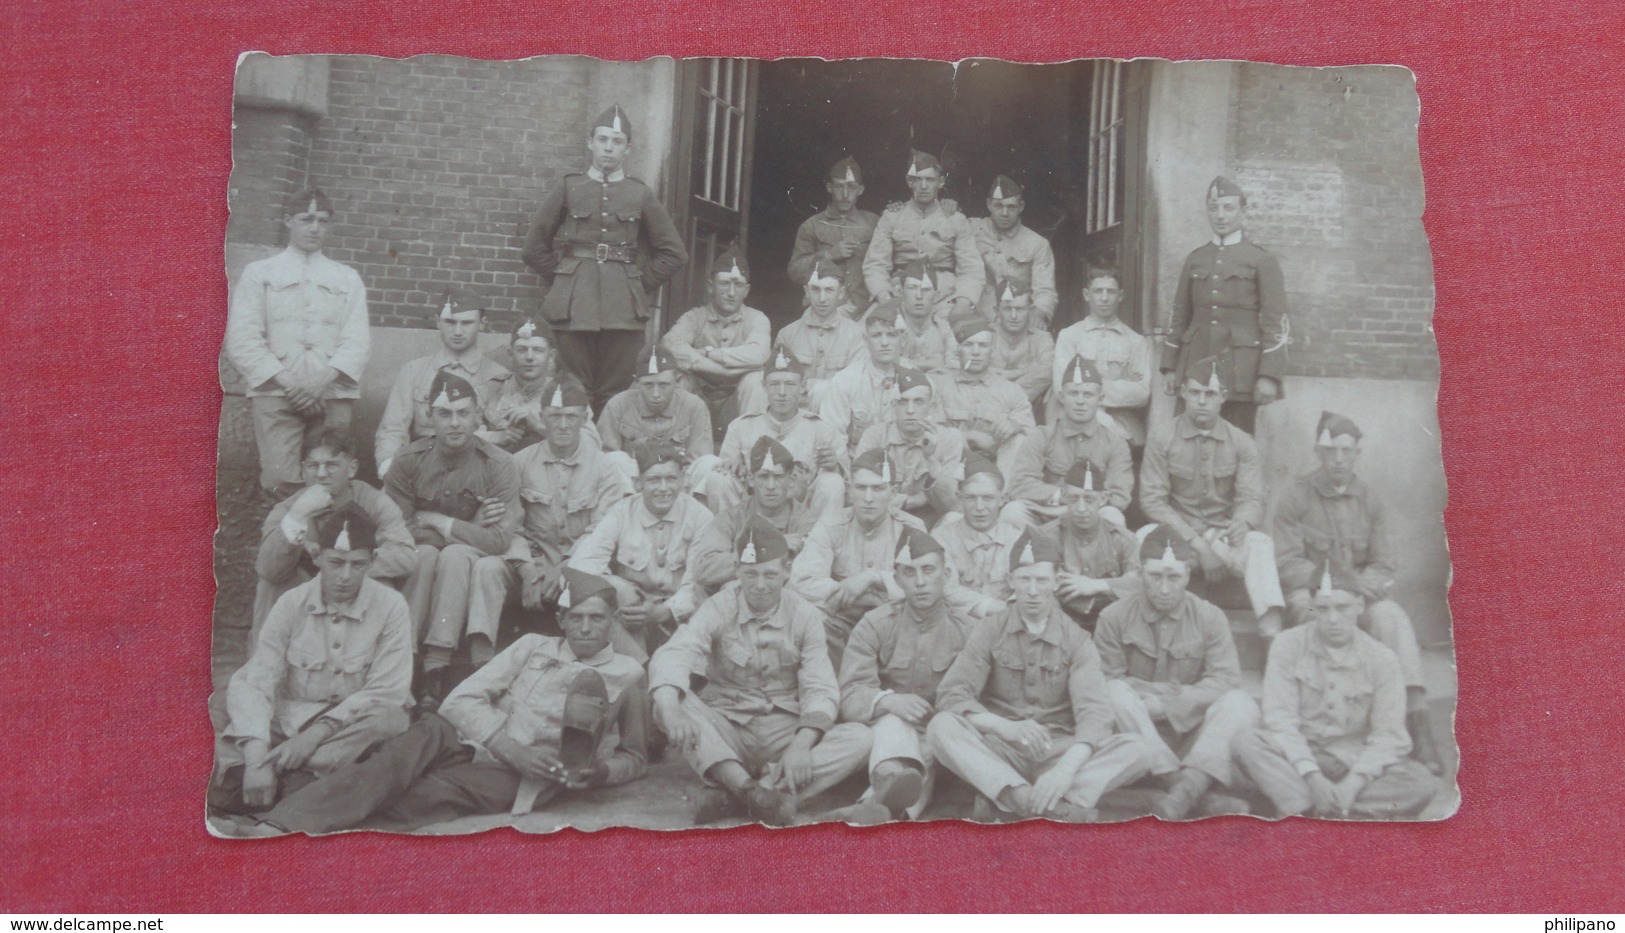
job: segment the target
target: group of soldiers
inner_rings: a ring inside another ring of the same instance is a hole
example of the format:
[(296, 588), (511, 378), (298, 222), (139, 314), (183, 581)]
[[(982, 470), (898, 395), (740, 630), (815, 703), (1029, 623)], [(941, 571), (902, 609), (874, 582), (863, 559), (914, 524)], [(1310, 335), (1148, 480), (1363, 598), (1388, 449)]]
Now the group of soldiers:
[[(437, 303), (440, 349), (399, 369), (373, 443), (382, 490), (363, 481), (349, 419), (369, 350), (365, 287), (356, 272), (322, 254), (334, 209), (318, 189), (299, 194), (287, 208), (288, 249), (247, 267), (234, 291), (225, 344), (249, 388), (263, 486), (275, 503), (264, 522), (249, 656), (220, 697), (211, 814), (221, 832), (249, 836), (362, 827), (413, 828), (473, 813), (526, 813), (557, 796), (638, 780), (667, 749), (681, 753), (700, 782), (695, 824), (747, 817), (774, 825), (829, 818), (864, 824), (921, 816), (945, 768), (975, 790), (971, 819), (1097, 821), (1107, 793), (1167, 820), (1228, 813), (1394, 818), (1419, 813), (1440, 787), (1419, 651), (1409, 616), (1389, 596), (1396, 569), (1388, 512), (1356, 471), (1362, 432), (1350, 419), (1326, 412), (1311, 439), (1320, 466), (1278, 492), (1268, 525), (1253, 410), (1280, 397), (1289, 333), (1280, 265), (1244, 235), (1246, 195), (1223, 177), (1205, 191), (1213, 239), (1188, 257), (1161, 352), (1119, 318), (1124, 279), (1108, 264), (1086, 269), (1083, 320), (1050, 336), (1057, 296), (1050, 244), (1022, 224), (1022, 186), (1000, 174), (977, 221), (939, 194), (948, 177), (937, 158), (914, 151), (906, 176), (913, 197), (877, 216), (857, 208), (864, 174), (850, 157), (828, 172), (829, 207), (802, 224), (788, 272), (805, 287), (801, 317), (774, 335), (767, 315), (746, 305), (752, 272), (733, 248), (711, 263), (707, 304), (684, 313), (654, 346), (644, 345), (652, 291), (689, 260), (676, 227), (648, 186), (623, 174), (633, 127), (617, 105), (589, 128), (587, 171), (566, 176), (537, 213), (522, 256), (549, 285), (541, 310), (510, 333), (511, 371), (480, 351), (489, 302), (471, 287), (452, 287)], [(1260, 698), (1245, 691), (1229, 615), (1206, 598), (1239, 581), (1269, 651)], [(1147, 406), (1157, 388), (1179, 397), (1176, 417), (1148, 427)], [(814, 813), (812, 799), (868, 778), (862, 794)]]

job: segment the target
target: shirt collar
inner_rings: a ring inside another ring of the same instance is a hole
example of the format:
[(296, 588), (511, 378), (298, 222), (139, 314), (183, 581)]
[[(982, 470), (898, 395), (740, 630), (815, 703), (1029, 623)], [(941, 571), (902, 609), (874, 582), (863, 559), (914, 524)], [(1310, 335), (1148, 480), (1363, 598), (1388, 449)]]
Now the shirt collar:
[(1224, 438), (1222, 419), (1216, 421), (1213, 427), (1205, 430), (1196, 426), (1187, 413), (1182, 413), (1178, 419), (1178, 429), (1180, 437), (1187, 439), (1197, 437), (1205, 434), (1220, 439)]
[(576, 447), (568, 456), (560, 456), (556, 454), (545, 440), (541, 442), (540, 456), (545, 463), (556, 463), (573, 466), (579, 464), (584, 445), (579, 438)]
[(988, 228), (994, 237), (1000, 240), (1008, 241), (1012, 241), (1019, 237), (1025, 230), (1024, 225), (1019, 222), (1007, 232), (999, 230), (990, 217), (988, 223)]
[(568, 640), (560, 638), (560, 652), (566, 660), (572, 659), (594, 667), (601, 667), (609, 663), (616, 656), (612, 644), (606, 644), (604, 648), (589, 657), (583, 658), (576, 655)]
[(1073, 624), (1058, 608), (1052, 607), (1049, 617), (1042, 632), (1034, 634), (1028, 629), (1016, 607), (1012, 604), (1008, 610), (1009, 621), (1006, 626), (1007, 632), (1025, 634), (1030, 637), (1057, 646), (1062, 645), (1062, 625)]
[(1352, 495), (1355, 491), (1357, 477), (1351, 479), (1349, 483), (1341, 489), (1336, 486), (1324, 470), (1318, 469), (1311, 474), (1310, 483), (1313, 488), (1323, 496), (1333, 498)]
[(842, 319), (842, 313), (839, 307), (834, 308), (826, 321), (821, 320), (810, 307), (804, 313), (801, 319), (805, 327), (821, 330), (834, 330), (839, 324)]
[(739, 322), (743, 319), (745, 307), (742, 303), (740, 309), (732, 316), (725, 316), (712, 304), (707, 304), (705, 307), (708, 323), (731, 325)]
[(307, 612), (314, 616), (334, 616), (351, 621), (360, 621), (362, 617), (362, 605), (367, 590), (364, 582), (355, 599), (346, 605), (339, 607), (331, 607), (326, 604), (321, 593), (319, 578), (317, 578), (306, 601)]
[(946, 597), (930, 609), (923, 613), (916, 610), (905, 598), (901, 603), (901, 615), (914, 624), (923, 629), (934, 629), (948, 618), (948, 607)]
[(779, 602), (772, 612), (766, 615), (757, 614), (750, 608), (742, 592), (738, 592), (737, 597), (737, 608), (736, 617), (738, 624), (742, 627), (754, 619), (764, 626), (775, 628), (784, 628), (788, 626), (788, 619), (785, 610), (785, 604), (782, 594)]
[(930, 449), (936, 437), (936, 432), (929, 424), (919, 438), (912, 440), (905, 438), (901, 433), (895, 422), (891, 422), (887, 424), (886, 435), (887, 446), (912, 446)]
[[(589, 167), (586, 174), (595, 181), (602, 182), (606, 181), (606, 176), (594, 166)], [(626, 177), (623, 169), (617, 169), (607, 177), (607, 182), (616, 182), (623, 181)]]
[(1356, 632), (1354, 638), (1347, 646), (1336, 648), (1328, 645), (1311, 630), (1307, 635), (1309, 645), (1308, 652), (1313, 656), (1320, 658), (1333, 667), (1344, 668), (1356, 668), (1361, 655), (1360, 632)]
[(1083, 319), (1084, 330), (1089, 331), (1109, 330), (1118, 333), (1123, 333), (1128, 330), (1121, 318), (1114, 317), (1109, 321), (1102, 321), (1090, 314)]
[(1232, 246), (1241, 243), (1243, 236), (1243, 231), (1236, 231), (1222, 238), (1215, 234), (1210, 241), (1217, 246)]
[(684, 513), (686, 493), (679, 492), (671, 510), (663, 517), (659, 517), (650, 511), (640, 494), (637, 499), (638, 519), (643, 528), (651, 528), (663, 522), (679, 523)]
[(443, 345), (435, 353), (432, 359), (433, 371), (449, 367), (460, 369), (472, 375), (476, 375), (483, 361), (483, 354), (477, 349), (472, 349), (461, 358), (454, 357)]
[(1066, 437), (1092, 437), (1100, 426), (1098, 420), (1090, 420), (1080, 425), (1074, 424), (1063, 417), (1059, 422), (1059, 427), (1062, 435)]

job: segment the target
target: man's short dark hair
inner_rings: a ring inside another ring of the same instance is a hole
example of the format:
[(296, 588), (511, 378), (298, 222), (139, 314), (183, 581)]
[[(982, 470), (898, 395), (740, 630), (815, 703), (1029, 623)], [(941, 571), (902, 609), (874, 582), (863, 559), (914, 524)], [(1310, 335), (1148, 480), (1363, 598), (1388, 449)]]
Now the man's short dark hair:
[(1123, 285), (1123, 278), (1120, 266), (1113, 262), (1090, 260), (1085, 268), (1085, 273), (1083, 281), (1086, 288), (1093, 283), (1096, 279), (1108, 277), (1113, 278), (1121, 289)]
[(355, 444), (352, 435), (346, 430), (328, 427), (306, 436), (301, 449), (301, 455), (306, 456), (320, 448), (325, 448), (336, 454), (341, 454), (352, 459), (356, 458)]

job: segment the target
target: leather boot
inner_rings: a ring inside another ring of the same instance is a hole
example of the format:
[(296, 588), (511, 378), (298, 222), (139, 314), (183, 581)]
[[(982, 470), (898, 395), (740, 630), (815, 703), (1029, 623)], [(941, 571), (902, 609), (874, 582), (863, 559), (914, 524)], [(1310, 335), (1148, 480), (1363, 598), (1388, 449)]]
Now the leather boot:
[(1212, 777), (1194, 768), (1187, 767), (1182, 769), (1174, 785), (1152, 809), (1153, 816), (1165, 821), (1177, 821), (1184, 820), (1201, 799), (1212, 782)]
[(1406, 725), (1412, 741), (1411, 756), (1424, 765), (1436, 776), (1444, 773), (1444, 764), (1435, 740), (1428, 711), (1424, 708), (1407, 712)]

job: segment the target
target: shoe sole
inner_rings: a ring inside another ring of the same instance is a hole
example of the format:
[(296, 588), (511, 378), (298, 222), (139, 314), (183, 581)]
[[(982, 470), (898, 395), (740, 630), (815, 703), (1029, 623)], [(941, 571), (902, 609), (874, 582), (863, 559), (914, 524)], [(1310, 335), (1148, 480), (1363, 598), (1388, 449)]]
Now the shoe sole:
[(912, 768), (884, 778), (876, 788), (875, 801), (892, 813), (903, 811), (917, 803), (923, 790), (923, 775)]

